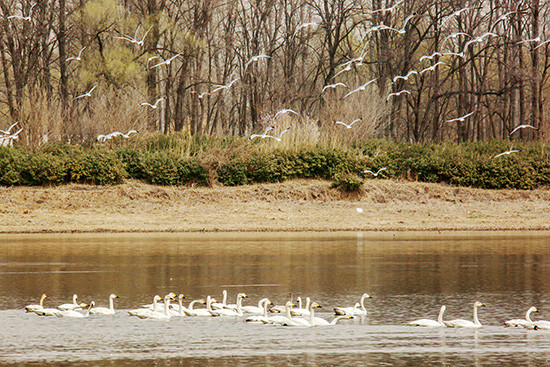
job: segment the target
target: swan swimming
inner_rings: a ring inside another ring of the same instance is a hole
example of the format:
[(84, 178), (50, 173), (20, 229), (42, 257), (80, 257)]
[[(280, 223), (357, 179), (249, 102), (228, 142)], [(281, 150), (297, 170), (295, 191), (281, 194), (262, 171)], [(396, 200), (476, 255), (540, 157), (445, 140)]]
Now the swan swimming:
[(216, 300), (210, 296), (207, 296), (206, 303), (206, 308), (196, 309), (196, 310), (191, 308), (191, 304), (190, 307), (187, 311), (184, 312), (189, 316), (206, 317), (211, 317), (213, 316), (211, 312), (212, 310), (211, 306), (212, 302), (216, 302)]
[(56, 314), (54, 315), (58, 317), (77, 318), (85, 318), (89, 317), (91, 309), (95, 306), (95, 302), (93, 301), (92, 300), (87, 308), (85, 313), (82, 313), (75, 310), (57, 310)]
[(244, 320), (247, 322), (256, 323), (269, 323), (268, 310), (268, 306), (273, 304), (269, 299), (265, 298), (261, 299), (260, 301), (262, 305), (263, 313), (262, 315), (255, 315), (251, 316)]
[(46, 294), (42, 294), (39, 304), (31, 304), (26, 306), (25, 308), (26, 312), (35, 312), (38, 310), (42, 310), (44, 309), (43, 304), (44, 299), (47, 297)]
[(306, 302), (305, 307), (302, 307), (302, 301), (301, 297), (297, 297), (298, 304), (298, 308), (294, 309), (291, 309), (291, 315), (294, 316), (309, 316), (310, 314), (310, 307), (311, 301), (309, 297), (306, 297)]
[(115, 314), (114, 305), (114, 299), (120, 297), (115, 294), (111, 294), (109, 297), (109, 308), (103, 307), (95, 307), (90, 310), (90, 313), (93, 314), (109, 315), (113, 315)]
[(224, 308), (224, 309), (213, 310), (210, 304), (209, 311), (212, 316), (243, 316), (242, 305), (242, 299), (244, 298), (248, 298), (248, 296), (244, 293), (239, 293), (237, 296), (236, 305), (236, 309), (228, 309)]
[(330, 322), (322, 318), (314, 316), (314, 310), (317, 308), (322, 308), (322, 306), (315, 302), (313, 302), (310, 307), (309, 311), (310, 311), (309, 319), (308, 320), (311, 326), (327, 326), (334, 325), (339, 321), (343, 319), (350, 319), (354, 317), (350, 315), (341, 315), (336, 317)]
[(444, 306), (441, 306), (439, 314), (437, 320), (425, 319), (421, 319), (413, 321), (407, 323), (407, 325), (425, 327), (446, 327), (445, 323), (443, 321), (443, 315), (446, 309), (446, 305), (442, 305)]
[(538, 312), (538, 309), (535, 307), (530, 307), (527, 311), (524, 319), (514, 319), (508, 320), (504, 322), (504, 325), (508, 327), (518, 327), (526, 325), (530, 325), (534, 323), (530, 318), (530, 314), (533, 312)]
[(360, 299), (360, 303), (355, 303), (357, 304), (353, 307), (336, 307), (335, 306), (334, 311), (336, 315), (352, 315), (350, 316), (359, 315), (365, 316), (367, 315), (367, 311), (364, 305), (364, 300), (367, 298), (372, 298), (371, 296), (366, 293), (364, 293)]
[(305, 326), (307, 327), (312, 325), (308, 321), (302, 318), (293, 318), (291, 314), (291, 308), (295, 305), (289, 301), (285, 304), (286, 312), (286, 316), (282, 316), (278, 315), (270, 318), (267, 323), (280, 325), (285, 326), (301, 326), (301, 327)]
[(58, 309), (63, 311), (68, 310), (79, 310), (83, 308), (88, 306), (88, 304), (84, 303), (78, 303), (77, 300), (78, 297), (75, 293), (73, 296), (73, 303), (67, 303), (60, 305), (57, 307)]
[[(141, 311), (135, 312), (131, 314), (129, 310), (130, 315), (138, 317), (142, 319), (154, 319), (165, 320), (170, 319), (171, 316), (169, 312), (170, 308), (170, 301), (175, 299), (172, 292), (164, 297), (164, 311), (154, 311), (150, 309), (140, 309)], [(154, 300), (160, 300), (160, 296), (155, 296)]]
[(131, 316), (135, 316), (141, 318), (147, 318), (147, 316), (156, 310), (158, 301), (162, 300), (161, 299), (160, 295), (155, 295), (153, 299), (153, 304), (151, 305), (145, 305), (144, 307), (136, 309), (130, 310), (128, 312)]
[(264, 313), (264, 309), (263, 305), (266, 301), (270, 302), (268, 298), (263, 298), (258, 302), (258, 306), (241, 306), (241, 310), (245, 313), (248, 313), (257, 315), (261, 315)]
[[(149, 309), (153, 311), (157, 311), (160, 312), (164, 311), (164, 304), (156, 302), (153, 299), (153, 302), (154, 303), (141, 306), (141, 308), (144, 308)], [(175, 299), (177, 295), (172, 292), (171, 292), (164, 298), (168, 297), (171, 299)], [(158, 301), (161, 301), (162, 299), (159, 295)]]
[[(194, 305), (197, 303), (200, 303), (206, 305), (206, 301), (203, 299), (192, 300), (187, 308), (183, 307), (183, 312), (188, 316), (201, 316), (197, 314), (197, 311), (204, 310), (207, 312), (208, 312), (206, 309), (194, 309)], [(208, 315), (202, 315), (205, 316), (212, 316), (208, 313)]]
[(477, 311), (478, 307), (484, 307), (486, 306), (482, 303), (478, 301), (477, 300), (474, 304), (473, 309), (473, 322), (468, 320), (460, 319), (456, 319), (449, 321), (444, 321), (444, 323), (447, 327), (470, 328), (478, 328), (482, 327), (482, 325), (479, 320), (478, 318)]
[(227, 308), (227, 292), (228, 291), (224, 290), (222, 292), (222, 302), (214, 302), (211, 304), (211, 308), (214, 309), (214, 310), (223, 308)]

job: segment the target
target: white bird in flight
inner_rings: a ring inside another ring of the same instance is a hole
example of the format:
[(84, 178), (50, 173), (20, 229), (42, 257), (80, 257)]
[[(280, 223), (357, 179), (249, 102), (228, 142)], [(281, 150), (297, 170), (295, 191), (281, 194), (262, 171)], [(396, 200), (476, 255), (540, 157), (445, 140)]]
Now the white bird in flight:
[(211, 94), (220, 90), (227, 89), (229, 89), (234, 83), (240, 79), (238, 76), (237, 78), (229, 82), (228, 84), (224, 85), (216, 85), (214, 86), (218, 88), (216, 88), (210, 92)]
[(420, 57), (419, 61), (422, 62), (424, 60), (431, 60), (437, 56), (443, 56), (443, 54), (439, 52), (435, 52), (431, 55), (425, 55), (421, 57)]
[(444, 18), (442, 22), (440, 27), (443, 27), (447, 21), (448, 21), (453, 17), (455, 17), (459, 15), (464, 11), (476, 9), (475, 7), (467, 7), (456, 11), (449, 15)]
[(409, 77), (415, 74), (420, 74), (416, 71), (414, 70), (410, 70), (405, 76), (397, 76), (393, 78), (393, 83), (400, 79), (408, 80)]
[(171, 62), (175, 59), (181, 55), (181, 53), (178, 53), (170, 58), (152, 66), (150, 69), (152, 69), (162, 65), (170, 65)]
[(261, 55), (257, 55), (250, 58), (245, 65), (245, 66), (244, 70), (246, 71), (248, 67), (251, 63), (259, 61), (261, 59), (267, 58), (271, 58), (271, 56), (264, 54), (259, 54)]
[(31, 6), (28, 16), (24, 16), (14, 15), (9, 16), (5, 19), (15, 19), (15, 18), (27, 21), (30, 21), (32, 16), (33, 8), (39, 3), (37, 2)]
[(268, 126), (262, 134), (252, 134), (249, 138), (249, 140), (251, 140), (258, 137), (263, 139), (264, 138), (268, 136), (267, 133), (269, 131), (275, 128), (272, 126)]
[(444, 39), (441, 44), (442, 46), (450, 39), (455, 38), (462, 35), (465, 36), (469, 36), (467, 37), (473, 38), (470, 34), (463, 32), (456, 32), (451, 34)]
[(93, 87), (87, 92), (83, 94), (73, 98), (76, 99), (74, 100), (86, 97), (91, 97), (91, 94), (93, 90), (97, 87), (97, 84)]
[(520, 125), (513, 129), (511, 133), (508, 135), (511, 135), (520, 129), (527, 128), (531, 128), (537, 130), (534, 126), (526, 124), (522, 125)]
[(420, 71), (419, 74), (422, 74), (429, 71), (434, 71), (438, 65), (447, 65), (443, 62), (440, 61), (436, 63), (435, 64)]
[(476, 111), (473, 111), (463, 116), (456, 118), (451, 119), (446, 121), (447, 122), (452, 122), (459, 121), (464, 122), (466, 118), (467, 118), (473, 115)]
[(519, 152), (519, 150), (511, 150), (503, 152), (499, 154), (498, 154), (492, 158), (494, 159), (501, 156), (506, 155), (508, 155), (512, 153)]
[(350, 71), (352, 68), (352, 63), (349, 63), (346, 67), (341, 70), (334, 75), (333, 78), (335, 78), (339, 75), (344, 72)]
[(335, 124), (340, 124), (346, 126), (347, 129), (350, 129), (354, 123), (355, 124), (357, 122), (362, 120), (364, 118), (359, 118), (354, 120), (349, 124), (347, 124), (341, 121), (334, 121)]
[(368, 85), (374, 82), (380, 78), (375, 78), (360, 86), (354, 90), (346, 94), (343, 98), (345, 98), (356, 92), (360, 91), (364, 91)]
[(72, 60), (75, 60), (80, 61), (81, 59), (82, 52), (88, 47), (86, 46), (82, 48), (79, 52), (77, 57), (70, 57), (66, 59), (66, 62), (68, 62)]
[(145, 39), (147, 35), (152, 28), (152, 26), (148, 29), (140, 40), (137, 39), (137, 35), (141, 26), (141, 23), (137, 28), (135, 32), (134, 37), (128, 36), (124, 34), (121, 35), (123, 36), (119, 36), (113, 38), (121, 39), (134, 43), (140, 46), (143, 46), (144, 42)]
[(319, 24), (315, 22), (310, 22), (301, 24), (299, 26), (298, 25), (292, 37), (294, 38), (298, 32), (302, 29), (306, 27), (314, 26), (318, 26)]
[(300, 117), (301, 117), (301, 115), (295, 111), (291, 109), (280, 109), (275, 115), (272, 120), (274, 120), (280, 115), (286, 114), (289, 113), (293, 113)]
[(291, 129), (286, 128), (288, 129), (283, 130), (279, 135), (278, 137), (273, 136), (269, 135), (265, 135), (266, 138), (271, 138), (275, 139), (275, 140), (280, 142), (281, 140), (282, 135)]
[(11, 129), (16, 126), (19, 122), (18, 120), (17, 122), (16, 122), (10, 126), (7, 130), (0, 130), (0, 133), (2, 133), (6, 135), (11, 134)]
[(397, 96), (399, 96), (404, 93), (411, 95), (412, 95), (410, 91), (404, 89), (400, 91), (392, 93), (389, 93), (386, 99), (386, 101), (389, 101), (390, 97)]
[(516, 43), (517, 44), (521, 44), (533, 42), (539, 42), (541, 41), (541, 37), (540, 35), (536, 37), (535, 38), (522, 40)]
[(465, 54), (470, 44), (482, 42), (485, 37), (490, 36), (496, 37), (500, 37), (500, 36), (492, 32), (488, 32), (484, 34), (469, 41), (465, 43), (463, 52), (461, 53)]
[(388, 8), (384, 8), (380, 9), (372, 10), (369, 12), (372, 14), (379, 12), (393, 12), (397, 7), (398, 6), (402, 3), (403, 3), (403, 0), (399, 1), (392, 6)]
[(324, 86), (321, 93), (322, 93), (327, 89), (332, 88), (330, 89), (334, 89), (339, 86), (343, 86), (343, 87), (347, 88), (349, 87), (345, 84), (341, 82), (336, 82), (338, 83), (331, 84)]
[(538, 48), (543, 46), (549, 43), (550, 43), (550, 39), (548, 40), (547, 40), (539, 44), (539, 45), (534, 48), (534, 49), (538, 49)]
[(382, 167), (384, 168), (380, 168), (377, 172), (374, 172), (370, 170), (364, 170), (363, 173), (370, 173), (374, 176), (377, 177), (382, 171), (387, 170), (387, 167)]
[(158, 99), (157, 99), (155, 103), (153, 104), (147, 103), (149, 102), (143, 102), (139, 104), (142, 106), (148, 106), (154, 109), (156, 109), (158, 106), (159, 102), (160, 102), (165, 99), (166, 99), (166, 97), (162, 97)]

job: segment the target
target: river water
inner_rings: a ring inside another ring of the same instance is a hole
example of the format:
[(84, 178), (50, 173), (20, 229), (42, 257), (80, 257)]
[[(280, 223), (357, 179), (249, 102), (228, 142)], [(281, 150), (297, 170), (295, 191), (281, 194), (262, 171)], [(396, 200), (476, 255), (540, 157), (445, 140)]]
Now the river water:
[[(228, 365), (341, 365), (453, 366), (524, 365), (539, 366), (550, 365), (550, 331), (507, 328), (502, 325), (503, 320), (523, 317), (531, 305), (541, 310), (532, 319), (550, 319), (550, 232), (515, 233), (479, 232), (475, 233), (244, 233), (0, 235), (0, 365), (98, 366), (193, 365), (223, 366)], [(173, 318), (168, 321), (144, 320), (129, 316), (126, 311), (151, 301), (155, 294), (184, 293), (187, 301), (212, 295), (220, 299), (223, 289), (228, 291), (231, 304), (239, 291), (249, 296), (245, 304), (255, 305), (260, 298), (268, 297), (276, 304), (284, 304), (291, 291), (294, 299), (308, 296), (323, 306), (315, 315), (331, 320), (333, 306), (353, 306), (366, 291), (374, 298), (365, 301), (368, 317), (343, 320), (335, 326), (302, 328), (251, 324), (240, 318)], [(109, 293), (117, 293), (116, 316), (91, 316), (82, 320), (40, 316), (23, 311), (26, 304), (38, 303), (41, 293), (46, 293), (45, 307), (53, 307), (70, 301), (75, 292), (83, 302), (94, 300), (98, 306), (107, 306)], [(480, 329), (431, 329), (406, 326), (406, 322), (420, 318), (436, 318), (441, 305), (447, 305), (445, 319), (472, 319), (472, 305), (477, 299), (487, 306), (479, 309)]]

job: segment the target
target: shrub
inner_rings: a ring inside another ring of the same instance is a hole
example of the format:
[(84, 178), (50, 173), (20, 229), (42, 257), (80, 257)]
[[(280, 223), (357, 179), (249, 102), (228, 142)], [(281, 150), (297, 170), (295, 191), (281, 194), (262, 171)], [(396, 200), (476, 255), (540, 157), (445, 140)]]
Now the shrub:
[(21, 177), (24, 184), (29, 185), (62, 184), (67, 181), (67, 167), (64, 159), (49, 153), (37, 153), (33, 155), (29, 155), (21, 172)]
[(241, 162), (236, 161), (233, 161), (223, 164), (219, 167), (217, 172), (218, 176), (218, 180), (223, 184), (227, 186), (233, 186), (242, 185), (248, 183), (247, 172), (247, 168), (245, 164)]
[(358, 176), (354, 174), (346, 173), (344, 174), (340, 174), (336, 176), (333, 183), (332, 182), (332, 187), (336, 188), (343, 192), (350, 193), (355, 193), (360, 191), (363, 185), (363, 180)]
[(19, 185), (24, 183), (21, 177), (21, 171), (25, 161), (26, 157), (23, 153), (18, 150), (10, 147), (0, 147), (0, 184), (8, 186), (15, 185)]
[(102, 150), (90, 150), (70, 158), (67, 163), (67, 170), (70, 181), (81, 183), (89, 183), (101, 185), (109, 185), (121, 183), (125, 175), (122, 162), (113, 152), (109, 152)]

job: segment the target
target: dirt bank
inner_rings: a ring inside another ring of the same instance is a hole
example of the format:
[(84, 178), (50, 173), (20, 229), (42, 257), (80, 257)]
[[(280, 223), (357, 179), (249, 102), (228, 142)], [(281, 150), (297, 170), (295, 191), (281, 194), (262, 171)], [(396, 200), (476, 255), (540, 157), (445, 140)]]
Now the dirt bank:
[(135, 231), (284, 231), (313, 230), (317, 231), (344, 230), (398, 231), (403, 230), (550, 230), (550, 190), (542, 189), (531, 191), (503, 190), (486, 190), (450, 187), (442, 185), (381, 180), (369, 180), (364, 187), (364, 192), (357, 195), (345, 195), (330, 187), (330, 182), (314, 180), (296, 180), (283, 183), (230, 187), (195, 188), (153, 186), (132, 180), (117, 186), (68, 185), (57, 187), (0, 187), (0, 233), (52, 232)]

